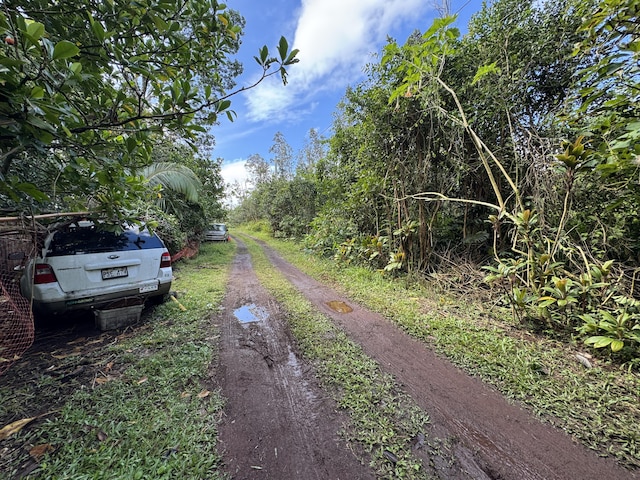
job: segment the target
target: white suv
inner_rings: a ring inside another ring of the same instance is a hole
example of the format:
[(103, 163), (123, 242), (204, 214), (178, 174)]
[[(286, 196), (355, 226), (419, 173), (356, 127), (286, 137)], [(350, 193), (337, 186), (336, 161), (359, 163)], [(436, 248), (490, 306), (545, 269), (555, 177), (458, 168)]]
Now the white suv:
[(99, 308), (120, 299), (136, 297), (142, 300), (152, 297), (160, 299), (169, 292), (172, 280), (171, 256), (160, 238), (146, 230), (130, 228), (119, 234), (97, 229), (91, 222), (77, 222), (48, 236), (40, 253), (28, 262), (20, 281), (22, 294), (33, 301), (34, 311), (41, 313), (58, 313), (70, 310)]

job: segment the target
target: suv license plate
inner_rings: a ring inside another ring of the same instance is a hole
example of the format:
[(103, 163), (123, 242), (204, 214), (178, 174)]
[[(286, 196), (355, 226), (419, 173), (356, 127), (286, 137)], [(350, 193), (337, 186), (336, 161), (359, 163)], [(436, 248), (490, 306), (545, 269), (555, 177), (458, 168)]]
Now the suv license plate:
[(119, 267), (117, 268), (103, 269), (101, 272), (103, 280), (124, 277), (128, 277), (128, 271), (127, 267)]
[(145, 286), (139, 288), (139, 293), (144, 293), (158, 290), (158, 284), (154, 284)]

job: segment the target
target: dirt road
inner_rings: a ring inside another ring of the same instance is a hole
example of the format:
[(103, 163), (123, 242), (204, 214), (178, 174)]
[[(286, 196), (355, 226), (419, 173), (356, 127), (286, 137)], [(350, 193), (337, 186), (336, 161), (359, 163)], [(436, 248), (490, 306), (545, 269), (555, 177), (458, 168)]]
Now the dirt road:
[(324, 395), (297, 355), (287, 330), (286, 321), (274, 300), (261, 286), (252, 268), (249, 255), (243, 243), (238, 240), (238, 252), (234, 262), (220, 320), (221, 340), (219, 364), (214, 373), (227, 400), (223, 419), (220, 429), (225, 468), (234, 479), (271, 479), (275, 480), (300, 479), (369, 479), (376, 478), (357, 459), (340, 439), (338, 434), (343, 421), (331, 399)]
[[(227, 470), (234, 479), (361, 479), (376, 478), (368, 466), (362, 464), (340, 439), (339, 432), (344, 420), (331, 401), (316, 384), (313, 375), (297, 355), (283, 315), (275, 301), (260, 287), (243, 242), (239, 243), (222, 315), (215, 321), (221, 322), (221, 352), (216, 377), (228, 401), (221, 427), (221, 438)], [(403, 386), (416, 403), (429, 414), (431, 422), (427, 437), (442, 446), (450, 463), (445, 465), (436, 458), (427, 458), (427, 470), (434, 478), (449, 479), (626, 479), (640, 478), (637, 472), (631, 472), (577, 444), (565, 433), (539, 421), (519, 406), (508, 403), (501, 395), (478, 380), (465, 374), (399, 330), (379, 315), (363, 308), (297, 270), (267, 247), (263, 246), (271, 262), (322, 312), (327, 315)], [(350, 313), (338, 313), (327, 306), (330, 301), (343, 301), (354, 309)]]

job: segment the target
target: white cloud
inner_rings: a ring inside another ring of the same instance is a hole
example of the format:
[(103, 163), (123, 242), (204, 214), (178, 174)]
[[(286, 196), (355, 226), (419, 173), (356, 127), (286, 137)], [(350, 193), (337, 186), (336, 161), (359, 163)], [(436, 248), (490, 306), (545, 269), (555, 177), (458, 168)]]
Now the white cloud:
[(227, 184), (231, 184), (238, 181), (242, 184), (246, 181), (248, 177), (248, 173), (245, 166), (247, 160), (241, 160), (228, 163), (223, 163), (221, 170), (221, 175), (226, 185)]
[(274, 76), (265, 80), (265, 82), (254, 89), (246, 97), (246, 102), (249, 112), (248, 116), (251, 121), (262, 121), (267, 120), (278, 121), (282, 120), (285, 115), (285, 111), (291, 101), (291, 92), (289, 88), (283, 88), (280, 76)]
[[(275, 76), (254, 90), (247, 98), (250, 118), (255, 121), (280, 120), (296, 113), (295, 105), (305, 105), (303, 97), (328, 89), (344, 88), (346, 84), (356, 81), (361, 76), (363, 67), (370, 59), (371, 54), (379, 51), (390, 31), (404, 21), (419, 18), (430, 5), (422, 0), (302, 0), (298, 21), (292, 46), (300, 50), (298, 57), (301, 62), (290, 67), (289, 85), (283, 89), (279, 76)], [(406, 38), (399, 38), (400, 43)]]
[[(253, 122), (262, 122), (266, 121), (272, 123), (286, 122), (293, 123), (300, 118), (312, 113), (314, 109), (318, 106), (318, 102), (308, 101), (307, 97), (313, 97), (294, 84), (291, 84), (284, 88), (278, 76), (278, 79), (270, 78), (269, 83), (258, 87), (246, 96), (246, 104), (248, 108), (248, 119)], [(318, 89), (313, 89), (316, 94)]]
[(296, 30), (294, 44), (300, 51), (300, 61), (292, 75), (301, 76), (308, 82), (314, 82), (323, 77), (334, 74), (338, 70), (342, 70), (349, 75), (355, 77), (359, 76), (363, 66), (368, 60), (371, 53), (377, 52), (394, 26), (404, 20), (417, 18), (425, 8), (425, 0), (303, 0), (301, 13)]

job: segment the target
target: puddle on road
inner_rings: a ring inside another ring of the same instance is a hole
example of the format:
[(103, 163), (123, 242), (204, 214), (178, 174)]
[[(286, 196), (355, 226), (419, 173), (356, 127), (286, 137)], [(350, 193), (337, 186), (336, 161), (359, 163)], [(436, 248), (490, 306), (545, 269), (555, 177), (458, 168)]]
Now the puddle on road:
[(353, 309), (344, 302), (342, 301), (330, 301), (326, 303), (331, 309), (339, 313), (349, 313), (353, 311)]
[(268, 318), (268, 312), (264, 309), (253, 304), (249, 304), (234, 310), (234, 315), (241, 323), (246, 324), (244, 323), (258, 322), (264, 320)]
[(301, 393), (305, 396), (306, 401), (310, 403), (316, 401), (317, 397), (313, 390), (305, 379), (304, 374), (301, 363), (299, 361), (296, 355), (292, 350), (290, 345), (287, 345), (288, 353), (288, 359), (286, 365), (292, 370), (293, 374), (296, 378), (300, 379), (300, 383), (298, 387)]

